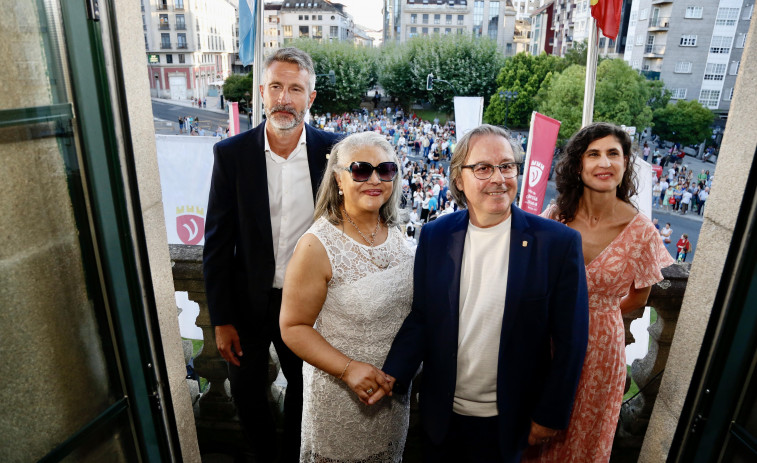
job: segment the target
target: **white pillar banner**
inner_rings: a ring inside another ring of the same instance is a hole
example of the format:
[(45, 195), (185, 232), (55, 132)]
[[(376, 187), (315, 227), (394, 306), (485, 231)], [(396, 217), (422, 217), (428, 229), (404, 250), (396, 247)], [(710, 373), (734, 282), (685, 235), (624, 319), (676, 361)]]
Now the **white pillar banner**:
[(482, 120), (484, 100), (483, 97), (463, 97), (455, 96), (454, 101), (456, 132), (456, 140), (460, 140), (465, 133), (482, 124)]
[(168, 240), (168, 244), (186, 244), (195, 245), (204, 243), (205, 218), (213, 163), (213, 145), (220, 139), (213, 137), (183, 136), (170, 135), (156, 135), (156, 143), (164, 212)]

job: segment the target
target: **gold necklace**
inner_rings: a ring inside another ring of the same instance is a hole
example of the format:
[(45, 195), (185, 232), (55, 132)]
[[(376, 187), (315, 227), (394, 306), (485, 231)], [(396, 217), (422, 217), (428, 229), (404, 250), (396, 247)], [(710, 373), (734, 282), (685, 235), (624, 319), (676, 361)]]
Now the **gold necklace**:
[(373, 248), (376, 236), (379, 230), (380, 226), (380, 215), (377, 219), (376, 227), (375, 228), (369, 239), (366, 236), (360, 229), (358, 225), (353, 221), (347, 212), (345, 207), (343, 210), (344, 214), (348, 221), (357, 231), (361, 237), (362, 237), (369, 247), (369, 258), (374, 265), (383, 270), (388, 267), (389, 263), (381, 264), (377, 262), (374, 258), (373, 253)]

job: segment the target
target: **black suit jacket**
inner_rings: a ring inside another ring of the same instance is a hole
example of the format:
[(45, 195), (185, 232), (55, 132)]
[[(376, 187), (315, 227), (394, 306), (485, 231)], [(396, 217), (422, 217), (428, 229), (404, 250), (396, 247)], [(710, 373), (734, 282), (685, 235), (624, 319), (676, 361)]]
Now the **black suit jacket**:
[[(213, 325), (233, 324), (239, 330), (247, 331), (261, 325), (264, 319), (275, 272), (275, 265), (269, 203), (265, 154), (265, 121), (254, 129), (219, 142), (214, 147), (214, 160), (206, 220), (203, 267), (210, 318)], [(327, 162), (326, 156), (340, 135), (318, 130), (305, 123), (308, 162), (314, 199)]]
[[(556, 429), (567, 428), (588, 341), (588, 295), (580, 234), (562, 224), (533, 215), (511, 206), (512, 215), (508, 277), (498, 355), (497, 382), (498, 434), (504, 462), (519, 462), (522, 449), (526, 446), (532, 419), (541, 425)], [(469, 217), (467, 209), (440, 218), (423, 226), (415, 260), (413, 307), (397, 334), (382, 369), (397, 379), (394, 392), (404, 393), (422, 361), (423, 375), (420, 390), (421, 425), (433, 442), (440, 443), (446, 436), (453, 411), (458, 349), (460, 276)]]

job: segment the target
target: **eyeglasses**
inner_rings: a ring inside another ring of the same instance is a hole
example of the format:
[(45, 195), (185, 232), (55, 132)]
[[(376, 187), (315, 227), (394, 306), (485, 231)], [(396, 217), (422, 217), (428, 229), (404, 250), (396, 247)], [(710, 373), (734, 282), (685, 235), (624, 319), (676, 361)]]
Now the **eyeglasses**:
[(383, 182), (392, 182), (398, 172), (398, 166), (393, 162), (383, 162), (375, 166), (367, 162), (352, 162), (349, 166), (342, 169), (350, 172), (353, 180), (356, 182), (365, 182), (369, 180), (372, 175), (374, 170), (377, 172), (379, 180)]
[(498, 168), (501, 174), (505, 178), (514, 178), (518, 176), (520, 163), (518, 162), (510, 162), (495, 166), (487, 163), (480, 162), (472, 165), (463, 165), (462, 168), (470, 168), (477, 179), (482, 180), (486, 180), (491, 178), (496, 168)]

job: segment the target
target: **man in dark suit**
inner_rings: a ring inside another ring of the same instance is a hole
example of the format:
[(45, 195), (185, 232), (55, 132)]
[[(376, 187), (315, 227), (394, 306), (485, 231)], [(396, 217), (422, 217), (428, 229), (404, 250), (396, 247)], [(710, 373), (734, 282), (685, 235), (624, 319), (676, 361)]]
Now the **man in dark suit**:
[(285, 416), (283, 450), (280, 461), (298, 461), (302, 402), (302, 362), (282, 342), (279, 329), (279, 314), (284, 273), (297, 241), (312, 223), (315, 196), (327, 161), (327, 154), (339, 137), (304, 124), (304, 118), (315, 97), (315, 74), (311, 57), (296, 48), (282, 48), (265, 60), (263, 83), (260, 87), (267, 120), (252, 130), (219, 142), (214, 147), (214, 162), (207, 214), (203, 266), (209, 310), (219, 353), (228, 361), (231, 390), (243, 427), (260, 461), (275, 461), (277, 457), (275, 426), (267, 399), (269, 345), (273, 342), (288, 383), (284, 406)]
[[(518, 158), (506, 130), (485, 124), (467, 133), (459, 142), (450, 165), (450, 189), (458, 204), (469, 208), (442, 217), (423, 227), (415, 260), (413, 309), (397, 335), (382, 370), (396, 379), (394, 393), (405, 393), (419, 366), (423, 363), (420, 404), (426, 462), (518, 462), (525, 446), (545, 443), (559, 430), (567, 427), (587, 345), (588, 327), (588, 298), (580, 234), (561, 224), (526, 213), (512, 204), (517, 190)], [(380, 398), (380, 390), (371, 400)]]

